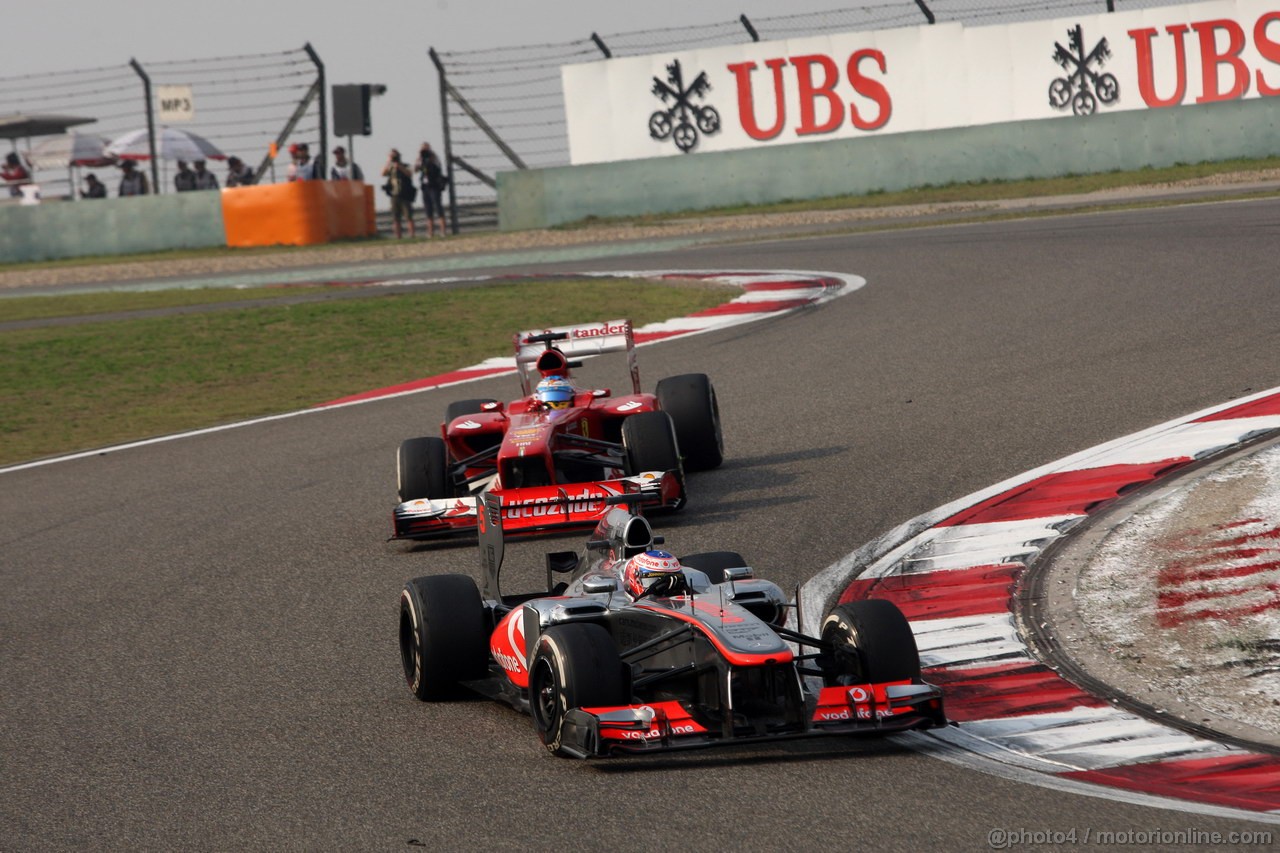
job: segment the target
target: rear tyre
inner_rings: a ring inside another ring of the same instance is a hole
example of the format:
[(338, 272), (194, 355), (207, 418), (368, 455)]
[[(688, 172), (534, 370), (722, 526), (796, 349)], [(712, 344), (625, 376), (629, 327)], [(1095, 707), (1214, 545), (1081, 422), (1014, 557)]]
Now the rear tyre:
[(534, 726), (542, 743), (551, 754), (564, 757), (571, 755), (564, 747), (562, 739), (565, 713), (576, 708), (627, 705), (629, 698), (623, 665), (611, 635), (604, 627), (594, 624), (566, 624), (551, 627), (538, 637), (530, 670), (529, 695)]
[(624, 420), (621, 431), (628, 476), (632, 476), (647, 471), (682, 471), (679, 449), (676, 434), (670, 416), (662, 411), (636, 413)]
[(887, 600), (870, 599), (837, 605), (823, 621), (820, 639), (832, 648), (820, 660), (824, 675), (824, 685), (829, 686), (911, 680), (920, 677), (920, 661), (915, 639), (908, 622), (896, 605)]
[(484, 410), (485, 405), (497, 403), (494, 399), (483, 398), (452, 401), (447, 407), (444, 421), (445, 425), (462, 416), (480, 413)]
[(421, 437), (406, 440), (400, 444), (397, 460), (397, 476), (399, 497), (402, 502), (421, 499), (438, 499), (452, 497), (452, 492), (448, 469), (446, 445), (440, 437)]
[(708, 576), (712, 584), (718, 584), (725, 580), (724, 571), (730, 568), (744, 567), (749, 565), (738, 552), (724, 551), (700, 553), (681, 557), (680, 561), (683, 566), (701, 571)]
[(706, 374), (687, 374), (660, 379), (655, 392), (661, 410), (667, 412), (673, 421), (686, 468), (691, 471), (709, 470), (720, 466), (723, 461), (723, 438), (717, 399), (713, 386)]
[(417, 578), (406, 584), (400, 596), (399, 641), (403, 671), (410, 690), (418, 699), (425, 701), (438, 700), (452, 695), (458, 682), (485, 677), (488, 670), (488, 654), (484, 606), (475, 581), (467, 575), (448, 574)]

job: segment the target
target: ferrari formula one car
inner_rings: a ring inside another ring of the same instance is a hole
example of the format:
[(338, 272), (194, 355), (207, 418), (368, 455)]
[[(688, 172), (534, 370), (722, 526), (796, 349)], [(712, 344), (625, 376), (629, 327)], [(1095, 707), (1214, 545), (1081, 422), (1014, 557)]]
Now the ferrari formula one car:
[(756, 578), (736, 552), (708, 552), (678, 558), (655, 548), (663, 542), (634, 508), (642, 496), (615, 497), (582, 554), (559, 552), (547, 554), (547, 592), (505, 596), (499, 589), (505, 515), (501, 495), (488, 493), (479, 520), (483, 589), (470, 576), (454, 573), (410, 580), (400, 596), (399, 639), (404, 674), (410, 690), (421, 700), (447, 699), (461, 685), (531, 714), (540, 741), (554, 755), (584, 758), (821, 735), (882, 734), (947, 725), (940, 689), (921, 681), (917, 648), (907, 620), (891, 601), (869, 600), (838, 605), (824, 618), (819, 637), (805, 636), (786, 627), (791, 607), (778, 585)]
[[(718, 406), (713, 386), (705, 374), (688, 374), (662, 379), (652, 394), (641, 392), (630, 321), (619, 320), (516, 334), (513, 344), (524, 397), (506, 405), (491, 399), (460, 400), (448, 406), (440, 435), (405, 440), (398, 450), (399, 505), (395, 508), (393, 539), (423, 539), (473, 532), (480, 494), (502, 494), (509, 534), (531, 533), (560, 527), (591, 527), (607, 510), (601, 499), (641, 490), (661, 497), (660, 506), (674, 511), (685, 504), (685, 471), (717, 468), (723, 460), (723, 443)], [(607, 389), (582, 389), (572, 383), (571, 370), (581, 364), (576, 358), (625, 351), (630, 372), (631, 393), (616, 397)]]

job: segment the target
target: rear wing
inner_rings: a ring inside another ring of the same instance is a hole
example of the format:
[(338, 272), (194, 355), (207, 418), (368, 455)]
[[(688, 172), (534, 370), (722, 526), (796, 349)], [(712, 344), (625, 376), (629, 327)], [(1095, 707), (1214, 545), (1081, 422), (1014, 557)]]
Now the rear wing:
[[(483, 576), (482, 593), (487, 600), (501, 601), (500, 576), (505, 550), (505, 536), (527, 529), (527, 523), (517, 517), (530, 507), (528, 503), (504, 504), (501, 493), (488, 492), (479, 498), (477, 509), (477, 530), (480, 561)], [(533, 507), (550, 515), (561, 516), (567, 522), (573, 522), (575, 515), (582, 515), (581, 521), (597, 522), (610, 507), (625, 506), (629, 517), (642, 517), (642, 507), (648, 504), (662, 505), (665, 501), (663, 492), (644, 490), (632, 484), (627, 484), (623, 493), (596, 497), (587, 500), (597, 508), (589, 510), (574, 509), (584, 501), (583, 497), (567, 495), (564, 487), (557, 488), (558, 496), (541, 498)], [(650, 542), (660, 541), (644, 521), (643, 526), (648, 533), (646, 540)], [(629, 524), (623, 530), (631, 529)]]
[(515, 358), (523, 392), (526, 396), (532, 394), (537, 372), (535, 365), (542, 354), (552, 348), (558, 350), (568, 359), (572, 360), (615, 352), (625, 352), (634, 394), (640, 394), (640, 383), (632, 325), (629, 320), (620, 319), (593, 323), (518, 332), (514, 337)]

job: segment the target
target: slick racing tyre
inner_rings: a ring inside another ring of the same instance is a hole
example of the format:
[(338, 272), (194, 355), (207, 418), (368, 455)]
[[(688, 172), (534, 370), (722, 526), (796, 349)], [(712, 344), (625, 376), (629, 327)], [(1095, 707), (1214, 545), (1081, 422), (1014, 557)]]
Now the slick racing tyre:
[(738, 552), (724, 551), (701, 553), (680, 557), (680, 562), (682, 566), (700, 571), (707, 575), (713, 585), (722, 583), (725, 579), (724, 573), (726, 569), (744, 567), (749, 565)]
[(457, 418), (468, 415), (480, 413), (484, 410), (485, 405), (496, 404), (496, 400), (483, 398), (454, 401), (448, 404), (443, 424), (447, 425)]
[(919, 656), (914, 636), (906, 619), (896, 605), (887, 600), (870, 599), (837, 605), (823, 621), (820, 638), (830, 649), (820, 659), (826, 686), (873, 683), (917, 679), (920, 675)]
[(458, 682), (485, 677), (488, 670), (488, 653), (484, 607), (475, 581), (467, 575), (447, 574), (417, 578), (406, 584), (400, 596), (399, 641), (403, 670), (409, 689), (419, 699), (425, 701), (438, 700), (452, 695)]
[(647, 471), (674, 471), (682, 472), (679, 448), (671, 417), (663, 411), (637, 413), (623, 420), (621, 436), (625, 454), (627, 474), (631, 476)]
[(680, 449), (684, 455), (684, 463), (687, 470), (694, 471), (709, 470), (721, 466), (723, 459), (723, 439), (717, 399), (713, 386), (706, 374), (685, 374), (659, 380), (656, 390), (659, 408), (669, 414), (674, 424)]
[(625, 705), (630, 701), (623, 666), (610, 633), (603, 626), (592, 624), (565, 624), (551, 627), (538, 636), (529, 676), (529, 697), (534, 726), (542, 743), (551, 754), (564, 757), (572, 755), (563, 742), (564, 714), (575, 708)]
[(452, 497), (452, 490), (448, 471), (447, 452), (443, 439), (436, 437), (420, 437), (406, 440), (400, 444), (397, 460), (397, 476), (399, 497), (402, 502), (421, 499), (436, 499)]

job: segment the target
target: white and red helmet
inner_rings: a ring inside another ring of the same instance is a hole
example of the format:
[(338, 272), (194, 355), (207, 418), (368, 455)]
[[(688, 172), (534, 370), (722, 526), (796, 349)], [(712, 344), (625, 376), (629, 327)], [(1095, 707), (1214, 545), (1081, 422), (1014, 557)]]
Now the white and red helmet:
[(668, 552), (660, 550), (648, 550), (629, 559), (623, 571), (623, 588), (634, 599), (650, 594), (668, 596), (678, 594), (686, 587), (682, 566), (678, 559)]

